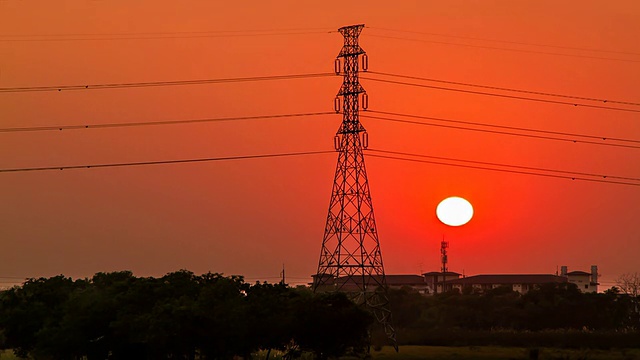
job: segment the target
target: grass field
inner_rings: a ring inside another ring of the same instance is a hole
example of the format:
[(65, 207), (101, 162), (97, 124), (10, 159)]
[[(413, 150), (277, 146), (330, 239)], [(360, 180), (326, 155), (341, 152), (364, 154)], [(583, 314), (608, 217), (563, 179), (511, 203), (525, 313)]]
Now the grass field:
[[(511, 347), (500, 347), (490, 346), (468, 347), (412, 346), (402, 346), (397, 354), (392, 347), (383, 347), (381, 351), (372, 351), (372, 360), (416, 360), (421, 359), (438, 360), (530, 360), (530, 349)], [(591, 350), (540, 348), (538, 360), (640, 360), (640, 349)], [(9, 351), (0, 351), (0, 360), (19, 360)], [(262, 360), (263, 352), (254, 359)], [(270, 360), (278, 360), (279, 356), (271, 356)], [(343, 360), (350, 360), (356, 358), (343, 358)]]
[[(380, 351), (371, 351), (372, 358), (378, 360), (415, 360), (419, 359), (446, 360), (486, 360), (493, 359), (497, 360), (508, 359), (530, 359), (530, 349), (511, 347), (498, 347), (490, 346), (468, 347), (411, 346), (401, 346), (398, 354), (390, 347), (385, 347)], [(538, 360), (632, 360), (636, 359), (640, 360), (640, 349), (615, 349), (608, 351), (604, 350), (576, 349), (564, 349), (540, 348)]]
[(0, 350), (0, 359), (3, 360), (15, 360), (20, 359), (15, 356), (12, 351), (4, 351)]

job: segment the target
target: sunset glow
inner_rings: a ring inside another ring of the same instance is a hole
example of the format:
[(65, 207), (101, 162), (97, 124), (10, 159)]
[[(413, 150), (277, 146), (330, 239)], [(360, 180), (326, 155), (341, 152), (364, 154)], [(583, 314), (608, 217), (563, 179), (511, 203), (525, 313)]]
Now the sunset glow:
[[(178, 269), (244, 275), (250, 280), (276, 280), (284, 264), (292, 283), (307, 284), (317, 269), (332, 190), (336, 168), (335, 139), (343, 117), (333, 109), (344, 79), (335, 73), (335, 61), (345, 42), (339, 27), (364, 23), (358, 43), (367, 56), (367, 72), (360, 63), (359, 83), (367, 94), (368, 110), (358, 113), (368, 147), (363, 152), (369, 189), (386, 274), (411, 274), (439, 269), (441, 236), (453, 239), (450, 270), (468, 273), (555, 273), (558, 264), (585, 271), (594, 263), (602, 273), (601, 288), (606, 290), (620, 273), (640, 271), (640, 59), (640, 1), (587, 2), (575, 0), (359, 2), (286, 0), (274, 2), (136, 0), (132, 1), (0, 1), (0, 90), (0, 109), (0, 170), (50, 168), (56, 171), (0, 171), (0, 274), (9, 285), (25, 278), (62, 274), (81, 278), (102, 271), (131, 270), (138, 276), (159, 276)], [(444, 220), (434, 211), (441, 201), (455, 194), (468, 198), (476, 212)], [(89, 165), (145, 163), (140, 166), (93, 166)]]

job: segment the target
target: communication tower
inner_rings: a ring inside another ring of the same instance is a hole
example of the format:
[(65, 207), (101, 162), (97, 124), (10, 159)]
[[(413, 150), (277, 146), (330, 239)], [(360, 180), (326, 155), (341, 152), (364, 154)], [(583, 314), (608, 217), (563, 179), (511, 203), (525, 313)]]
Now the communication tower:
[(392, 326), (384, 270), (363, 154), (368, 145), (368, 137), (365, 129), (359, 120), (359, 108), (367, 109), (369, 99), (364, 89), (359, 82), (359, 67), (367, 71), (368, 61), (366, 53), (358, 44), (358, 37), (365, 25), (354, 25), (340, 28), (339, 32), (344, 36), (344, 45), (336, 59), (335, 66), (336, 74), (343, 76), (343, 83), (336, 97), (334, 104), (336, 112), (342, 112), (343, 119), (334, 139), (334, 145), (338, 154), (338, 158), (317, 273), (314, 277), (313, 288), (314, 292), (339, 291), (348, 293), (356, 302), (370, 309), (378, 321), (382, 324), (387, 335), (397, 350), (395, 330)]
[(448, 261), (447, 250), (449, 246), (449, 243), (443, 239), (441, 242), (441, 257), (442, 267), (441, 269), (444, 277), (445, 274), (448, 270), (448, 265), (447, 267)]
[(441, 261), (442, 265), (441, 269), (442, 275), (442, 292), (445, 293), (446, 291), (446, 279), (448, 268), (447, 263), (448, 265), (448, 261), (447, 250), (449, 246), (449, 245), (448, 241), (444, 241), (444, 235), (443, 238), (441, 242)]

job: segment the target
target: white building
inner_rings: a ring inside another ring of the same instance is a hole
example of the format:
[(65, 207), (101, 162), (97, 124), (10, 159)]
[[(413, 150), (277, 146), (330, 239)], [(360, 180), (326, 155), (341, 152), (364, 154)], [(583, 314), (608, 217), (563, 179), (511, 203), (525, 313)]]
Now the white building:
[(598, 291), (598, 281), (597, 266), (593, 265), (591, 268), (591, 273), (580, 271), (567, 272), (567, 266), (561, 266), (561, 274), (497, 274), (477, 275), (465, 277), (460, 277), (460, 273), (450, 272), (443, 273), (439, 272), (431, 272), (422, 274), (428, 287), (426, 294), (440, 293), (456, 289), (461, 291), (465, 288), (471, 288), (480, 292), (500, 287), (507, 287), (522, 294), (541, 285), (551, 283), (574, 283), (582, 293), (593, 293)]
[(449, 281), (445, 285), (445, 290), (456, 289), (461, 291), (465, 288), (470, 288), (476, 291), (482, 292), (501, 287), (507, 287), (514, 291), (523, 294), (541, 285), (549, 283), (566, 283), (567, 279), (564, 277), (546, 274), (491, 274), (489, 275), (476, 275)]
[(574, 271), (568, 272), (567, 266), (561, 266), (561, 276), (565, 277), (568, 282), (576, 284), (579, 290), (584, 293), (597, 293), (598, 289), (598, 279), (597, 266), (592, 264), (591, 269), (591, 273), (582, 271)]

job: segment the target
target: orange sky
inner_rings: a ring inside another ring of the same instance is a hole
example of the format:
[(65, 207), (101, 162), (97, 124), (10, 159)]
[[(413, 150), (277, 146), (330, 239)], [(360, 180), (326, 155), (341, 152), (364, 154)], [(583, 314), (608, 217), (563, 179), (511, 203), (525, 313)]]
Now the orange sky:
[[(369, 53), (369, 70), (453, 81), (640, 103), (639, 3), (633, 0), (604, 3), (597, 1), (399, 1), (391, 8), (387, 2), (256, 2), (246, 7), (243, 2), (171, 1), (0, 1), (0, 87), (70, 85), (261, 76), (329, 72), (344, 40), (334, 30), (345, 25), (365, 23), (360, 45)], [(96, 272), (129, 269), (141, 276), (158, 275), (183, 268), (199, 273), (210, 271), (275, 281), (284, 262), (292, 282), (303, 282), (316, 270), (337, 155), (138, 167), (0, 174), (0, 277), (50, 276), (61, 273), (80, 278)], [(450, 242), (450, 270), (469, 273), (553, 273), (560, 264), (579, 271), (597, 263), (607, 288), (620, 273), (640, 270), (640, 187), (565, 180), (366, 157), (367, 165), (386, 273), (415, 273), (439, 269), (439, 242), (444, 234)], [(340, 114), (320, 117), (163, 126), (0, 134), (0, 169), (207, 157), (332, 149)], [(125, 89), (0, 94), (0, 128), (167, 120), (330, 111), (342, 80), (338, 77), (295, 80)], [(396, 123), (363, 118), (372, 148), (499, 163), (640, 178), (640, 149), (578, 144)], [(484, 123), (640, 140), (640, 113), (584, 108), (419, 88), (361, 80), (369, 95), (370, 109)], [(439, 223), (434, 212), (439, 201), (451, 195), (466, 197), (475, 206), (475, 217), (464, 227), (452, 228)], [(306, 34), (259, 36), (246, 30), (276, 30), (299, 29)], [(183, 32), (241, 31), (204, 37), (179, 37)], [(479, 39), (550, 45), (558, 48), (488, 41)], [(608, 50), (622, 53), (575, 50), (568, 47)], [(384, 29), (415, 31), (423, 34), (392, 32)], [(122, 34), (140, 39), (116, 40)], [(167, 39), (150, 33), (170, 33)]]

